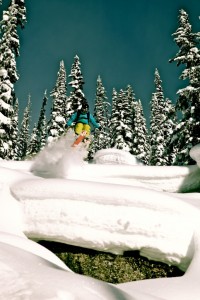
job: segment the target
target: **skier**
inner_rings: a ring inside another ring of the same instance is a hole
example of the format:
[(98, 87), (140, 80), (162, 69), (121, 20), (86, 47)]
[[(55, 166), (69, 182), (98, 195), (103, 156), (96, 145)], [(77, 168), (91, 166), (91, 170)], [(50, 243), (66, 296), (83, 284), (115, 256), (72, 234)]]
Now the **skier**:
[(90, 126), (90, 122), (96, 128), (101, 129), (101, 128), (100, 124), (96, 122), (95, 118), (93, 116), (89, 111), (89, 106), (87, 102), (83, 102), (81, 109), (74, 113), (71, 117), (67, 122), (65, 126), (65, 128), (69, 127), (74, 121), (75, 123), (75, 125), (74, 130), (77, 135), (79, 135), (84, 131), (86, 131), (86, 136), (87, 138), (90, 134), (90, 130), (91, 128)]

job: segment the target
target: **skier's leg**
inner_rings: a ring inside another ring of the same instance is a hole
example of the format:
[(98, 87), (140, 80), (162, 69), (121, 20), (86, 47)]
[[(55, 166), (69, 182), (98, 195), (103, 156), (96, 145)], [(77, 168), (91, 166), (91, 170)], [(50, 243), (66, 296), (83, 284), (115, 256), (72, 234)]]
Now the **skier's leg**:
[(90, 125), (86, 124), (83, 124), (83, 130), (87, 132), (86, 136), (87, 138), (90, 134), (90, 127), (91, 129)]
[(83, 130), (83, 124), (81, 123), (77, 123), (75, 126), (74, 130), (77, 135), (80, 135)]

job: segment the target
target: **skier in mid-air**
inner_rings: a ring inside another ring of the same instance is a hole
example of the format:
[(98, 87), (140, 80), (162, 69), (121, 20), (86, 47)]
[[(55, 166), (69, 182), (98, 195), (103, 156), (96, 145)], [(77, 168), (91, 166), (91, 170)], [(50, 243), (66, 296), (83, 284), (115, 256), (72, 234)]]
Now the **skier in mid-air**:
[(95, 118), (93, 116), (89, 111), (89, 106), (87, 102), (83, 102), (82, 105), (81, 109), (76, 111), (67, 122), (65, 126), (65, 128), (67, 128), (71, 126), (74, 121), (75, 123), (74, 130), (77, 135), (79, 135), (84, 131), (86, 132), (86, 136), (87, 138), (90, 134), (90, 132), (91, 128), (90, 123), (96, 128), (101, 129), (101, 128), (100, 124), (96, 122)]

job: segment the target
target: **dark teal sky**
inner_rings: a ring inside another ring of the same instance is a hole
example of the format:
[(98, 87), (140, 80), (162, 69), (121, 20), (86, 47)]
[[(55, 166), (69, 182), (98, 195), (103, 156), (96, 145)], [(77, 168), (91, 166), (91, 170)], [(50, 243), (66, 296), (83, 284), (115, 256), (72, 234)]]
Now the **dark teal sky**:
[[(37, 122), (45, 89), (49, 92), (54, 88), (60, 61), (64, 60), (67, 73), (69, 75), (74, 56), (79, 55), (82, 73), (85, 81), (84, 92), (93, 110), (97, 76), (101, 77), (109, 99), (111, 101), (112, 89), (125, 89), (128, 84), (132, 85), (137, 99), (141, 99), (147, 120), (149, 123), (149, 105), (154, 87), (154, 72), (157, 67), (163, 83), (164, 95), (174, 101), (176, 100), (176, 92), (183, 83), (178, 78), (181, 71), (176, 65), (168, 62), (177, 53), (178, 49), (171, 35), (175, 32), (178, 26), (178, 12), (182, 7), (188, 13), (190, 22), (194, 31), (200, 31), (200, 4), (199, 0), (118, 0), (25, 0), (27, 11), (27, 23), (25, 29), (20, 32), (20, 56), (17, 61), (18, 72), (20, 77), (14, 88), (20, 104), (20, 111), (22, 112), (27, 102), (28, 94), (31, 94), (32, 108), (32, 122)], [(4, 0), (0, 9), (7, 8), (10, 1)], [(52, 100), (49, 96), (49, 108)]]

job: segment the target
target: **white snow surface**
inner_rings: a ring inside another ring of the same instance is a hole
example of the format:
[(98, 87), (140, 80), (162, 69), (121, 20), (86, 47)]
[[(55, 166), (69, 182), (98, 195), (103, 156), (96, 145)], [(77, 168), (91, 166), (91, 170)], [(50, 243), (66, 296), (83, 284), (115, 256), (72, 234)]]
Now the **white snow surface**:
[[(136, 159), (123, 151), (111, 149), (97, 153), (95, 157), (107, 155), (105, 162), (96, 160), (90, 164), (84, 161), (85, 151), (84, 147), (71, 148), (74, 134), (70, 133), (52, 145), (47, 147), (36, 157), (31, 161), (0, 161), (0, 295), (0, 299), (12, 300), (25, 299), (47, 299), (76, 300), (97, 299), (168, 300), (198, 300), (200, 296), (199, 276), (200, 258), (199, 244), (200, 240), (200, 198), (198, 192), (200, 188), (200, 145), (196, 145), (190, 152), (192, 158), (196, 160), (197, 164), (193, 166), (181, 167), (156, 167), (133, 164)], [(42, 239), (60, 242), (118, 254), (122, 254), (127, 250), (139, 250), (142, 255), (151, 259), (175, 265), (185, 272), (184, 276), (173, 278), (151, 279), (114, 285), (74, 273), (50, 251), (33, 241)], [(130, 164), (127, 163), (130, 156)]]
[(143, 163), (134, 156), (132, 155), (127, 151), (121, 150), (114, 148), (110, 149), (102, 149), (95, 153), (94, 158), (94, 162), (100, 164), (116, 164), (135, 165), (143, 165)]

